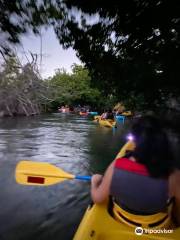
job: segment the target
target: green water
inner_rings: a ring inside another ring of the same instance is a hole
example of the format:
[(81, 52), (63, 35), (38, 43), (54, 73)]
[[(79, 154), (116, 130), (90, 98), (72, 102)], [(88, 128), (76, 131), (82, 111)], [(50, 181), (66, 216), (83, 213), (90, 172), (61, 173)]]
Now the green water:
[(29, 118), (12, 118), (0, 119), (0, 240), (50, 240), (71, 240), (75, 231), (88, 204), (91, 202), (89, 193), (90, 187), (90, 183), (77, 180), (66, 181), (62, 183), (46, 187), (39, 187), (18, 185), (15, 181), (14, 176), (15, 167), (19, 160), (26, 159), (51, 163), (67, 171), (76, 175), (91, 175), (94, 173), (103, 173), (107, 166), (114, 158), (125, 141), (125, 135), (128, 128), (128, 124), (123, 125), (119, 124), (116, 131), (99, 125), (93, 122), (91, 118), (81, 117), (77, 115), (69, 114), (58, 114), (45, 115)]

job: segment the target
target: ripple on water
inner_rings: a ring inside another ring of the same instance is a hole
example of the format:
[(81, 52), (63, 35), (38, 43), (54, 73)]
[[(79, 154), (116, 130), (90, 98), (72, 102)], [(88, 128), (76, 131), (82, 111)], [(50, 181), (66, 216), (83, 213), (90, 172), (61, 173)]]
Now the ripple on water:
[(64, 115), (58, 113), (54, 114), (27, 118), (9, 118), (5, 120), (0, 120), (0, 165), (1, 169), (0, 180), (0, 238), (3, 240), (49, 240), (51, 237), (53, 240), (60, 239), (70, 240), (71, 239), (90, 200), (89, 192), (90, 190), (90, 183), (77, 180), (69, 180), (62, 183), (46, 187), (30, 187), (16, 184), (14, 177), (15, 165), (21, 159), (27, 159), (54, 164), (68, 172), (78, 175), (90, 175), (100, 169), (104, 169), (113, 158), (122, 143), (122, 139), (120, 142), (116, 141), (118, 131), (114, 136), (110, 129), (102, 128), (92, 122), (90, 118), (83, 118), (74, 114)]

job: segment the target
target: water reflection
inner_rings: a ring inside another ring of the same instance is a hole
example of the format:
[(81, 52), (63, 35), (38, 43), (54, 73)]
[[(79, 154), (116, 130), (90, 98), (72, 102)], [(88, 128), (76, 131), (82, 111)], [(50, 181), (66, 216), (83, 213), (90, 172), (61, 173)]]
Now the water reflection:
[(75, 174), (90, 175), (97, 172), (103, 172), (107, 166), (113, 159), (125, 140), (124, 136), (128, 125), (120, 125), (115, 133), (110, 129), (100, 126), (89, 119), (70, 114), (52, 114), (38, 117), (26, 118), (14, 118), (0, 119), (0, 190), (0, 240), (25, 240), (32, 239), (45, 240), (51, 238), (54, 240), (58, 239), (71, 239), (90, 200), (89, 193), (90, 183), (79, 181), (66, 181), (60, 184), (47, 187), (29, 187), (16, 184), (14, 178), (14, 172), (15, 166), (20, 159), (29, 159), (38, 161), (49, 162), (70, 172)]

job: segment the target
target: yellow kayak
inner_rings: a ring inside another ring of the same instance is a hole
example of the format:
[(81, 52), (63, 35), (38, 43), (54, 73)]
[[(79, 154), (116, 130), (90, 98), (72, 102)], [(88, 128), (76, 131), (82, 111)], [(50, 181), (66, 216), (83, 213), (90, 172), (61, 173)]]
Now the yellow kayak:
[[(134, 240), (138, 239), (145, 240), (168, 240), (166, 239), (173, 240), (180, 240), (180, 228), (174, 229), (169, 229), (162, 228), (163, 233), (156, 233), (160, 231), (160, 228), (153, 229), (155, 233), (149, 233), (151, 234), (144, 233), (140, 236), (135, 233), (135, 229), (138, 233), (138, 229), (135, 227), (137, 226), (131, 227), (124, 223), (116, 220), (108, 213), (106, 204), (99, 205), (95, 204), (87, 209), (84, 216), (74, 237), (73, 240), (126, 240), (130, 240), (130, 239)], [(143, 228), (145, 232), (147, 229), (153, 231), (149, 228)]]
[(97, 122), (99, 122), (100, 125), (107, 127), (115, 127), (116, 123), (117, 122), (111, 119), (101, 119), (101, 116), (97, 115), (99, 116), (94, 116), (94, 120), (92, 121)]
[(121, 115), (126, 116), (129, 117), (127, 116), (132, 116), (132, 112), (130, 111), (126, 111), (121, 114)]
[(110, 128), (115, 127), (116, 123), (116, 121), (109, 119), (104, 119), (106, 120), (99, 119), (99, 124), (106, 127), (112, 127)]
[[(91, 207), (88, 207), (75, 235), (73, 240), (128, 240), (132, 239), (135, 240), (139, 239), (144, 240), (180, 240), (180, 227), (174, 228), (171, 220), (171, 216), (170, 211), (171, 211), (170, 206), (167, 212), (159, 213), (147, 216), (134, 215), (125, 211), (118, 206), (114, 204), (113, 209), (114, 218), (110, 215), (107, 209), (107, 203), (102, 204), (95, 204)], [(117, 157), (122, 157), (126, 150), (130, 150), (134, 148), (134, 143), (130, 141), (124, 145)]]
[(101, 116), (99, 115), (95, 116), (94, 115), (94, 120), (92, 121), (98, 122), (100, 120)]

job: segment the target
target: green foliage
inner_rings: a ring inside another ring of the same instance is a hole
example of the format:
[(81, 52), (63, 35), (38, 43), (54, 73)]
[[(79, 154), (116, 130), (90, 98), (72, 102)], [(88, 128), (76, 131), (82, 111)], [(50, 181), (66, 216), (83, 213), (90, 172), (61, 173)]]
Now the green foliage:
[[(66, 47), (72, 46), (77, 51), (80, 58), (89, 70), (95, 85), (106, 94), (111, 94), (119, 99), (119, 101), (124, 101), (132, 106), (143, 108), (153, 108), (162, 106), (171, 94), (176, 97), (180, 95), (180, 89), (178, 86), (179, 79), (180, 51), (180, 21), (179, 14), (180, 8), (179, 1), (175, 0), (171, 1), (162, 1), (156, 0), (152, 1), (146, 0), (131, 0), (109, 1), (105, 3), (100, 0), (95, 1), (67, 0), (66, 5), (69, 10), (69, 21), (63, 22), (63, 25), (55, 26), (58, 30), (56, 31), (61, 43)], [(75, 18), (76, 13), (71, 9), (78, 8), (81, 18)], [(94, 16), (94, 20), (90, 22), (91, 16)], [(129, 102), (127, 98), (131, 98)]]
[(59, 69), (56, 73), (52, 78), (48, 79), (48, 83), (53, 101), (53, 106), (56, 107), (59, 105), (65, 104), (72, 105), (80, 104), (85, 105), (83, 104), (88, 104), (92, 106), (97, 106), (101, 100), (102, 97), (100, 92), (97, 88), (93, 88), (90, 86), (91, 82), (91, 78), (90, 77), (87, 69), (80, 65), (73, 64), (72, 69), (72, 73), (68, 73), (63, 69)]
[[(53, 26), (60, 43), (66, 48), (71, 47), (76, 50), (77, 54), (88, 70), (91, 77), (91, 88), (93, 83), (108, 100), (112, 99), (125, 102), (129, 107), (153, 109), (156, 107), (160, 107), (166, 102), (169, 97), (177, 98), (180, 93), (179, 83), (180, 49), (180, 16), (179, 18), (180, 7), (179, 0), (166, 1), (164, 0), (133, 0), (105, 1), (99, 0), (95, 1), (89, 0), (84, 1), (80, 0), (44, 0), (40, 1), (28, 0), (23, 0), (8, 1), (2, 0), (0, 3), (0, 30), (2, 39), (0, 43), (0, 52), (7, 50), (6, 42), (18, 42), (21, 34), (31, 30), (37, 34), (40, 26), (44, 25), (49, 26)], [(62, 88), (58, 90), (63, 94), (54, 93), (57, 102), (65, 101), (74, 102), (79, 101), (92, 102), (98, 95), (93, 88), (92, 92), (84, 86), (81, 80), (79, 84), (75, 84), (78, 77), (78, 73), (73, 81), (67, 80), (68, 86), (62, 82)], [(70, 79), (67, 73), (64, 78)], [(100, 102), (104, 98), (100, 98)]]
[(20, 36), (25, 33), (30, 32), (37, 34), (39, 33), (39, 27), (44, 26), (54, 25), (55, 20), (59, 22), (66, 16), (65, 11), (63, 11), (61, 1), (57, 0), (57, 1), (52, 0), (46, 1), (48, 0), (35, 1), (37, 0), (0, 0), (0, 31), (1, 35), (0, 44), (0, 52), (2, 55), (10, 53), (11, 45), (12, 43), (16, 43), (20, 42)]

